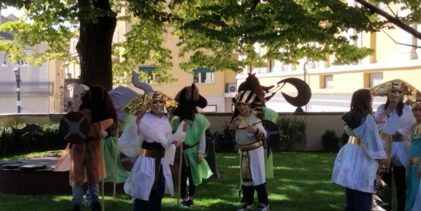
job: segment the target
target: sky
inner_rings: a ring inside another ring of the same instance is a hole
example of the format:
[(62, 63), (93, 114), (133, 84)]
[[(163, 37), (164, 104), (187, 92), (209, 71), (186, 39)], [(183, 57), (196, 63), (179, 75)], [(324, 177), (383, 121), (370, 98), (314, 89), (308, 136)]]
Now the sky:
[(20, 16), (20, 13), (18, 9), (12, 7), (8, 7), (4, 9), (1, 9), (0, 13), (2, 14), (0, 15), (7, 16), (12, 13), (13, 14), (18, 17)]

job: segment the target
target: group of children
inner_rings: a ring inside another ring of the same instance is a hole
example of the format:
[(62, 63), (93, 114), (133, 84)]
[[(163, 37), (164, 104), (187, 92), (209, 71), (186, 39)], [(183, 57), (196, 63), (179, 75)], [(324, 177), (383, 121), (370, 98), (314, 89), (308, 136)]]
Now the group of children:
[[(205, 158), (206, 139), (205, 132), (210, 126), (208, 119), (197, 111), (197, 107), (202, 108), (206, 107), (207, 103), (206, 99), (200, 95), (197, 87), (193, 84), (182, 89), (173, 100), (162, 92), (154, 91), (137, 97), (125, 106), (127, 112), (132, 111), (128, 118), (127, 123), (120, 137), (119, 148), (122, 152), (126, 150), (137, 157), (134, 161), (130, 174), (124, 183), (124, 191), (133, 198), (133, 211), (151, 211), (161, 210), (161, 203), (165, 190), (174, 195), (174, 188), (170, 165), (174, 163), (176, 147), (180, 147), (179, 193), (182, 199), (180, 205), (187, 207), (192, 206), (195, 189), (204, 179), (208, 179), (213, 174)], [(101, 141), (118, 128), (118, 123), (116, 111), (112, 106), (111, 99), (103, 88), (95, 86), (76, 85), (77, 93), (73, 95), (72, 112), (79, 112), (87, 116), (90, 123), (91, 130), (87, 139), (81, 143), (73, 144), (70, 150), (70, 182), (73, 197), (72, 202), (74, 211), (81, 210), (83, 203), (83, 185), (86, 180), (88, 184), (88, 201), (93, 211), (101, 210), (101, 205), (98, 199), (99, 191), (99, 183), (104, 176)], [(264, 145), (266, 132), (261, 121), (270, 114), (263, 114), (270, 111), (264, 107), (263, 93), (259, 93), (254, 89), (241, 89), (233, 99), (235, 110), (229, 129), (235, 130), (235, 139), (239, 145), (241, 174), (241, 188), (243, 195), (238, 211), (254, 210), (263, 211), (269, 210), (268, 194), (266, 188), (266, 160)], [(254, 194), (256, 190), (259, 204), (253, 209)], [(103, 113), (100, 118), (93, 115)]]
[[(340, 150), (335, 161), (332, 176), (332, 182), (345, 187), (346, 202), (345, 210), (365, 211), (370, 210), (391, 210), (392, 177), (395, 181), (397, 192), (397, 211), (412, 211), (421, 210), (421, 187), (419, 182), (421, 177), (420, 162), (421, 149), (419, 144), (421, 119), (421, 96), (415, 88), (401, 80), (393, 80), (372, 88), (371, 90), (361, 89), (353, 93), (350, 109), (343, 117), (346, 132), (349, 137), (348, 143)], [(374, 114), (372, 114), (372, 95), (380, 95), (387, 96), (387, 102), (379, 106)], [(408, 99), (409, 105), (403, 102), (405, 95)]]
[[(350, 109), (343, 117), (345, 124), (345, 131), (350, 137), (348, 143), (339, 151), (333, 168), (332, 181), (346, 188), (346, 201), (345, 210), (391, 210), (391, 181), (393, 176), (397, 189), (397, 210), (421, 211), (421, 99), (416, 89), (400, 80), (394, 80), (372, 90), (362, 89), (353, 93)], [(158, 91), (148, 92), (132, 101), (125, 107), (132, 111), (133, 116), (123, 131), (121, 143), (130, 143), (126, 148), (134, 153), (137, 158), (124, 185), (125, 192), (133, 198), (133, 211), (161, 210), (161, 201), (167, 189), (173, 196), (174, 190), (170, 166), (174, 163), (176, 146), (180, 148), (179, 190), (182, 200), (180, 204), (186, 207), (193, 206), (194, 189), (213, 174), (204, 158), (206, 145), (205, 131), (211, 126), (209, 120), (197, 111), (197, 107), (204, 108), (207, 104), (206, 99), (200, 95), (197, 87), (193, 84), (182, 89), (173, 99)], [(267, 134), (262, 122), (266, 119), (273, 120), (270, 114), (274, 112), (265, 107), (264, 95), (257, 78), (251, 76), (240, 86), (237, 94), (233, 99), (235, 110), (228, 128), (235, 131), (235, 139), (239, 147), (240, 161), (240, 180), (242, 195), (241, 203), (238, 211), (246, 211), (250, 210), (265, 211), (269, 210), (268, 193), (266, 187), (268, 157), (264, 147)], [(73, 211), (81, 210), (83, 193), (83, 182), (88, 181), (88, 201), (93, 210), (102, 210), (98, 200), (99, 182), (103, 176), (100, 140), (108, 136), (112, 129), (117, 128), (118, 120), (110, 98), (103, 88), (96, 86), (79, 86), (73, 99), (72, 111), (84, 114), (90, 122), (90, 130), (86, 141), (71, 146), (70, 154), (71, 160), (70, 179), (73, 195)], [(373, 116), (372, 111), (372, 95), (381, 92), (388, 97), (386, 103), (378, 107)], [(404, 95), (411, 99), (412, 106), (403, 103)], [(254, 192), (257, 192), (258, 206), (253, 208)], [(382, 183), (387, 186), (389, 191), (380, 191), (378, 187)]]

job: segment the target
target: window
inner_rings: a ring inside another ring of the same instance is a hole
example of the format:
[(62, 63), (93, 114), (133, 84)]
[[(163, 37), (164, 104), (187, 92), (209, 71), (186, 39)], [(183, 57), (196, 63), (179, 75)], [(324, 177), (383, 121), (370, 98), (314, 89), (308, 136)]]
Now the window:
[(154, 80), (156, 80), (156, 77), (154, 73), (153, 72), (156, 68), (156, 66), (149, 66), (143, 65), (145, 66), (139, 66), (139, 72), (145, 72), (147, 74), (147, 78), (144, 81), (144, 82), (149, 83), (153, 83)]
[(333, 75), (325, 75), (321, 76), (320, 84), (320, 88), (333, 88)]
[(383, 74), (380, 72), (376, 72), (378, 73), (365, 73), (364, 76), (364, 84), (366, 88), (368, 88), (381, 84), (383, 81)]
[(215, 71), (205, 68), (200, 67), (193, 70), (193, 81), (194, 83), (203, 84), (213, 84), (215, 79), (214, 72)]

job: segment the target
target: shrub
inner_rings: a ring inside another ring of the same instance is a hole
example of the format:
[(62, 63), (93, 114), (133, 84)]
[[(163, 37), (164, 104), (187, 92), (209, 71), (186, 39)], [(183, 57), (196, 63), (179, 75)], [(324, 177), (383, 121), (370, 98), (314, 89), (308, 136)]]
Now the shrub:
[(339, 150), (340, 146), (339, 144), (340, 140), (336, 135), (335, 131), (331, 130), (326, 130), (324, 134), (321, 137), (321, 141), (322, 145), (326, 151), (333, 152), (335, 152)]
[(58, 124), (42, 125), (42, 126), (31, 124), (17, 124), (11, 127), (0, 126), (0, 155), (7, 155), (18, 154), (24, 152), (47, 150), (51, 150), (62, 149), (65, 147), (66, 143), (58, 132)]
[(214, 140), (215, 151), (218, 152), (235, 152), (236, 148), (235, 134), (234, 131), (229, 130), (227, 126), (225, 126), (223, 131), (221, 132), (217, 131), (213, 133), (209, 132), (208, 133), (208, 137), (209, 137)]
[(292, 150), (296, 147), (300, 145), (305, 144), (305, 136), (306, 122), (303, 120), (296, 118), (282, 118), (282, 117), (277, 120), (277, 125), (279, 129), (280, 137), (279, 145), (277, 147), (276, 145), (271, 148), (275, 151), (286, 150)]

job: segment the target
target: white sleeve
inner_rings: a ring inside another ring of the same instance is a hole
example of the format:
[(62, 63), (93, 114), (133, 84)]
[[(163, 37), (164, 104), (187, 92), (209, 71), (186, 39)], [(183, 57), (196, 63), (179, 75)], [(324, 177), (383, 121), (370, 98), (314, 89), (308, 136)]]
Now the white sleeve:
[(359, 127), (354, 129), (354, 131), (357, 136), (357, 137), (361, 139), (363, 143), (362, 146), (364, 150), (370, 158), (375, 159), (384, 159), (386, 158), (386, 154), (383, 145), (383, 141), (381, 141), (378, 130), (376, 126), (376, 123), (374, 119), (371, 115), (368, 115), (365, 120)]
[(411, 141), (411, 130), (413, 126), (416, 122), (415, 118), (412, 112), (412, 108), (409, 106), (405, 106), (403, 112), (402, 116), (400, 117), (399, 126), (397, 132), (403, 136), (404, 141)]
[(198, 155), (204, 155), (206, 151), (206, 136), (204, 132), (202, 133), (204, 134), (202, 134), (199, 146)]

